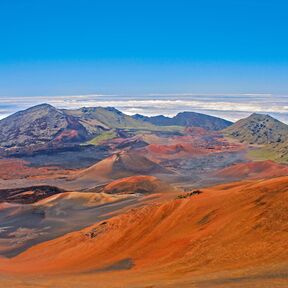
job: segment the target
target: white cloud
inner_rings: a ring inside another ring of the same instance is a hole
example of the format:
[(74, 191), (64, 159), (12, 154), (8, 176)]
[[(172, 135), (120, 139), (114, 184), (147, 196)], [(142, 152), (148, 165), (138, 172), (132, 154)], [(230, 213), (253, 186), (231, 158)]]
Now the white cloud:
[(112, 106), (130, 115), (138, 113), (150, 116), (161, 114), (168, 116), (173, 116), (179, 112), (184, 111), (193, 111), (217, 116), (235, 121), (248, 115), (255, 112), (273, 114), (273, 116), (283, 121), (288, 122), (288, 96), (284, 95), (258, 94), (189, 94), (154, 94), (133, 96), (117, 95), (82, 95), (38, 97), (0, 97), (0, 119), (7, 115), (40, 103), (49, 103), (57, 107), (62, 108), (74, 109), (85, 106), (87, 107), (98, 106), (106, 107)]

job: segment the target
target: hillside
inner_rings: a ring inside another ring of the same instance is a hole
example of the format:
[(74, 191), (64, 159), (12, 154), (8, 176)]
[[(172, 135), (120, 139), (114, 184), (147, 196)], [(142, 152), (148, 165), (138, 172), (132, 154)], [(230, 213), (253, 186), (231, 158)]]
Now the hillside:
[(71, 140), (76, 140), (80, 141), (87, 138), (89, 134), (87, 130), (73, 117), (67, 115), (61, 111), (48, 104), (42, 104), (30, 108), (26, 110), (18, 112), (0, 121), (0, 146), (4, 147), (23, 146), (34, 144), (43, 144), (53, 140), (67, 138)]
[(140, 120), (136, 120), (114, 108), (109, 107), (107, 108), (98, 107), (90, 108), (82, 108), (75, 110), (60, 110), (48, 104), (41, 104), (13, 114), (4, 119), (0, 120), (0, 147), (8, 148), (13, 147), (23, 147), (31, 145), (38, 145), (50, 143), (76, 142), (79, 143), (92, 139), (97, 136), (110, 132), (111, 136), (115, 134), (114, 129), (117, 128), (142, 129), (158, 129), (153, 125)]
[(254, 113), (248, 117), (244, 119), (239, 120), (234, 124), (224, 130), (223, 130), (225, 134), (232, 137), (237, 139), (242, 142), (250, 144), (261, 144), (282, 143), (288, 140), (288, 125), (281, 122), (268, 115)]
[[(26, 250), (30, 247), (42, 242), (56, 238), (70, 232), (79, 230), (111, 216), (115, 213), (119, 213), (123, 208), (133, 207), (133, 205), (141, 203), (140, 197), (132, 194), (128, 195), (122, 194), (121, 195), (100, 193), (78, 192), (62, 192), (53, 195), (52, 190), (50, 190), (50, 197), (47, 189), (45, 198), (36, 194), (37, 198), (32, 195), (28, 199), (26, 196), (30, 194), (29, 191), (25, 195), (24, 193), (18, 194), (13, 198), (6, 199), (7, 202), (0, 202), (1, 229), (0, 234), (1, 243), (0, 250), (0, 257), (13, 257)], [(26, 200), (33, 200), (34, 203)]]
[(73, 110), (61, 110), (66, 114), (77, 118), (81, 123), (84, 127), (88, 127), (100, 125), (105, 129), (122, 128), (132, 128), (151, 129), (155, 128), (152, 124), (146, 123), (140, 120), (132, 118), (131, 116), (127, 115), (116, 109), (112, 107), (84, 107), (79, 109)]
[(72, 177), (73, 180), (77, 182), (81, 182), (89, 184), (94, 184), (98, 181), (111, 179), (115, 179), (137, 175), (145, 175), (166, 174), (170, 174), (171, 172), (152, 161), (143, 156), (136, 153), (132, 152), (123, 151), (115, 154), (103, 160), (88, 168), (81, 171), (75, 176)]
[(140, 175), (138, 176), (133, 176), (116, 180), (106, 185), (101, 192), (108, 194), (139, 194), (137, 193), (146, 194), (150, 194), (164, 192), (169, 192), (173, 191), (173, 187), (165, 183), (153, 176), (146, 176)]
[(215, 172), (213, 172), (211, 176), (215, 176), (219, 179), (223, 178), (227, 181), (246, 179), (261, 179), (277, 177), (284, 176), (288, 175), (288, 166), (279, 164), (274, 162), (270, 160), (265, 161), (247, 162), (234, 164), (230, 166), (226, 167)]
[(231, 125), (232, 122), (216, 117), (204, 114), (193, 112), (182, 112), (171, 118), (162, 115), (149, 117), (137, 114), (133, 116), (134, 119), (141, 120), (150, 123), (154, 125), (165, 126), (175, 126), (194, 127), (198, 127), (203, 128), (210, 131), (216, 131), (221, 130)]
[(86, 142), (96, 144), (100, 142), (104, 139), (109, 139), (132, 132), (132, 134), (143, 131), (150, 131), (172, 133), (181, 133), (184, 127), (200, 127), (212, 131), (221, 130), (232, 124), (231, 122), (215, 117), (198, 113), (190, 112), (179, 113), (175, 117), (171, 118), (163, 116), (149, 117), (139, 115), (129, 116), (112, 107), (85, 107), (73, 110), (65, 109), (58, 109), (48, 104), (41, 104), (8, 116), (7, 118), (0, 120), (0, 147), (7, 148), (24, 147), (49, 144), (73, 143), (81, 143)]
[[(40, 244), (9, 260), (0, 260), (1, 271), (12, 273), (53, 273), (66, 272), (81, 273), (81, 279), (76, 280), (78, 287), (96, 279), (101, 287), (118, 287), (119, 282), (115, 281), (119, 274), (123, 287), (166, 287), (167, 279), (171, 279), (169, 287), (202, 287), (194, 284), (212, 278), (216, 282), (206, 283), (205, 287), (215, 287), (217, 280), (229, 285), (238, 282), (242, 288), (250, 281), (267, 283), (267, 279), (278, 281), (287, 279), (287, 274), (281, 274), (282, 268), (287, 261), (287, 233), (288, 225), (287, 212), (287, 185), (288, 181), (287, 176), (264, 181), (244, 182), (232, 183), (202, 190), (201, 194), (182, 199), (175, 200), (131, 210), (125, 213), (82, 230), (71, 233), (57, 239)], [(66, 274), (66, 281), (62, 285), (69, 283), (69, 274)]]
[(263, 146), (264, 147), (259, 147), (258, 149), (254, 149), (250, 151), (249, 150), (248, 156), (253, 160), (261, 161), (262, 160), (267, 160), (267, 159), (286, 164), (288, 163), (288, 141), (286, 141), (282, 143), (275, 143)]
[(13, 203), (30, 204), (54, 195), (60, 194), (64, 192), (64, 190), (57, 187), (49, 186), (45, 185), (47, 186), (41, 185), (43, 186), (36, 186), (20, 188), (10, 189), (0, 189), (0, 203), (3, 202)]
[(269, 145), (268, 148), (271, 152), (273, 152), (275, 156), (276, 157), (274, 158), (280, 162), (284, 163), (288, 163), (288, 141), (286, 141), (277, 145)]

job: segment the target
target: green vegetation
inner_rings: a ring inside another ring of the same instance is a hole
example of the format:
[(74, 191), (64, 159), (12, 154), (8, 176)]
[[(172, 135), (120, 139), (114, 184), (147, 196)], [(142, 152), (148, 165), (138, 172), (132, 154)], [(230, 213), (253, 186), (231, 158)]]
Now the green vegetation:
[(89, 127), (91, 131), (95, 131), (95, 124), (106, 128), (107, 129), (120, 129), (124, 131), (140, 134), (142, 131), (165, 132), (182, 132), (184, 129), (184, 127), (178, 126), (157, 126), (150, 123), (139, 120), (132, 117), (123, 113), (116, 109), (111, 107), (92, 107), (88, 108), (83, 108), (75, 110), (65, 110), (65, 113), (72, 116), (77, 117), (83, 125), (87, 128)]
[(261, 147), (263, 148), (254, 149), (249, 151), (247, 155), (247, 156), (253, 160), (259, 161), (268, 160), (275, 160), (277, 157), (276, 153), (273, 151), (269, 150), (269, 148), (267, 147)]
[(132, 118), (131, 116), (127, 115), (112, 107), (92, 107), (88, 108), (82, 108), (75, 110), (66, 110), (65, 112), (73, 116), (77, 117), (81, 120), (85, 121), (86, 125), (88, 124), (94, 127), (96, 123), (107, 128), (116, 129), (116, 128), (123, 129), (128, 129), (132, 128), (141, 129), (139, 128), (153, 129), (154, 125), (137, 120)]
[(92, 139), (93, 140), (88, 141), (87, 144), (98, 145), (102, 143), (103, 141), (110, 140), (117, 137), (117, 132), (116, 134), (115, 130), (109, 130), (111, 131), (106, 131)]
[(185, 128), (180, 126), (155, 126), (151, 125), (151, 127), (147, 128), (146, 127), (134, 128), (128, 128), (124, 129), (127, 130), (129, 132), (134, 132), (135, 134), (136, 135), (143, 134), (151, 132), (165, 132), (170, 133), (168, 132), (175, 133), (180, 133), (184, 132)]
[(288, 151), (287, 147), (283, 147), (285, 146), (280, 144), (277, 145), (268, 145), (261, 147), (257, 149), (250, 150), (247, 155), (251, 160), (258, 161), (271, 160), (280, 163), (288, 164)]
[[(120, 131), (125, 132), (131, 136), (136, 135), (141, 135), (154, 133), (158, 132), (167, 133), (180, 133), (184, 132), (184, 127), (176, 126), (167, 126), (163, 127), (159, 126), (159, 127), (151, 125), (152, 126), (148, 128), (144, 127), (139, 128), (139, 129), (134, 127), (132, 128), (125, 128)], [(111, 129), (111, 130), (103, 132), (92, 139), (82, 144), (83, 145), (98, 145), (105, 141), (113, 139), (118, 137), (117, 129)]]

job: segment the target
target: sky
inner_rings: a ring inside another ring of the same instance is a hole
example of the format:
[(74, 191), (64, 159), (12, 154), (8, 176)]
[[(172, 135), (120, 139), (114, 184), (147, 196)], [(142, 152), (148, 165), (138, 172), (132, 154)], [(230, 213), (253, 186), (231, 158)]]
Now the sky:
[[(288, 39), (287, 35), (288, 21), (287, 13), (288, 4), (286, 0), (162, 0), (147, 0), (143, 1), (127, 0), (51, 0), (47, 1), (31, 0), (0, 0), (0, 116), (8, 114), (7, 98), (12, 100), (10, 105), (22, 103), (24, 108), (33, 96), (36, 101), (54, 102), (58, 96), (59, 101), (65, 96), (68, 102), (71, 96), (105, 95), (107, 101), (123, 100), (128, 96), (135, 101), (145, 98), (157, 100), (160, 96), (166, 95), (170, 101), (178, 101), (186, 93), (204, 103), (208, 103), (203, 95), (210, 95), (209, 103), (221, 103), (221, 96), (231, 95), (230, 102), (235, 103), (235, 93), (243, 106), (247, 100), (254, 102), (260, 98), (245, 98), (245, 94), (267, 94), (279, 104), (288, 93)], [(20, 97), (27, 99), (26, 104), (19, 102)], [(88, 104), (89, 100), (84, 97), (84, 102)], [(165, 110), (166, 115), (173, 112)]]

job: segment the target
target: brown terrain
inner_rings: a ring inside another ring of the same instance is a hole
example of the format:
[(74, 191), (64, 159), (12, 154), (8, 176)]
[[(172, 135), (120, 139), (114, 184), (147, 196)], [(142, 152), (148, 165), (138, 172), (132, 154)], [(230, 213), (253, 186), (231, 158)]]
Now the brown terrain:
[(54, 166), (46, 167), (40, 167), (38, 168), (34, 167), (30, 167), (28, 162), (20, 159), (14, 158), (10, 158), (8, 159), (0, 159), (0, 178), (3, 180), (17, 179), (30, 178), (39, 178), (43, 177), (43, 178), (47, 179), (47, 177), (55, 177), (56, 173), (60, 176), (62, 176), (67, 175), (69, 172), (58, 167), (52, 167)]
[(181, 136), (174, 136), (167, 139), (163, 139), (163, 137), (144, 136), (144, 140), (150, 145), (148, 145), (142, 149), (145, 156), (154, 161), (159, 162), (165, 160), (169, 160), (185, 158), (193, 158), (208, 155), (213, 153), (234, 152), (242, 150), (240, 149), (245, 149), (245, 145), (239, 143), (233, 142), (228, 141), (218, 133), (213, 133), (206, 131), (203, 129), (186, 129), (185, 135)]
[(226, 168), (219, 170), (212, 176), (225, 179), (230, 180), (236, 179), (234, 180), (246, 179), (261, 179), (270, 178), (288, 175), (288, 166), (276, 163), (270, 160), (264, 161), (251, 162), (235, 164)]
[[(239, 182), (203, 189), (201, 194), (182, 199), (166, 201), (135, 209), (80, 231), (71, 233), (59, 238), (34, 246), (23, 253), (9, 260), (1, 259), (1, 271), (12, 275), (17, 274), (20, 278), (31, 273), (39, 278), (39, 285), (44, 281), (53, 281), (53, 274), (64, 276), (65, 281), (75, 281), (75, 273), (80, 273), (76, 287), (83, 287), (99, 278), (102, 287), (152, 287), (185, 287), (213, 287), (217, 285), (226, 284), (237, 287), (269, 282), (285, 287), (288, 275), (284, 269), (287, 264), (288, 222), (287, 213), (288, 177), (282, 177), (269, 180)], [(121, 286), (114, 281), (121, 278)], [(144, 281), (149, 284), (140, 286)]]
[[(287, 126), (269, 116), (255, 114), (234, 124), (222, 119), (195, 113), (180, 113), (172, 118), (163, 116), (149, 117), (138, 115), (131, 117), (113, 108), (83, 108), (75, 110), (61, 110), (45, 104), (15, 114), (0, 123), (0, 132), (4, 135), (0, 146), (0, 287), (43, 287), (47, 288), (94, 287), (148, 288), (173, 287), (288, 287), (288, 166), (269, 158), (258, 161), (252, 160), (250, 153), (260, 145), (280, 146), (285, 150)], [(14, 125), (26, 121), (16, 132)]]

